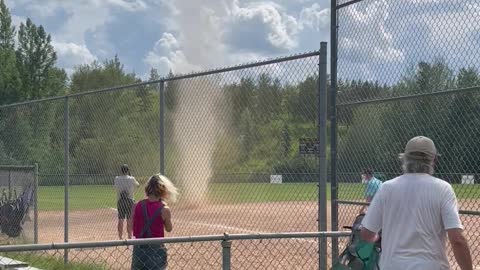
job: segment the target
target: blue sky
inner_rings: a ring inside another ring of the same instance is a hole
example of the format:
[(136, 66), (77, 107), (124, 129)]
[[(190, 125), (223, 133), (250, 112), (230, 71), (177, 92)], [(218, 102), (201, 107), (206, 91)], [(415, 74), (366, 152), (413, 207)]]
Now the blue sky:
[(70, 73), (76, 65), (89, 63), (95, 60), (104, 60), (118, 54), (127, 71), (132, 71), (144, 78), (151, 68), (156, 67), (162, 75), (172, 68), (176, 73), (235, 64), (318, 49), (320, 41), (329, 40), (329, 10), (327, 1), (299, 0), (254, 1), (228, 0), (62, 0), (6, 0), (16, 25), (29, 17), (37, 24), (42, 24), (51, 35), (58, 55), (58, 64)]
[[(171, 69), (178, 73), (239, 64), (245, 62), (309, 51), (317, 50), (321, 41), (329, 41), (330, 1), (323, 0), (140, 0), (6, 0), (16, 24), (30, 17), (35, 23), (44, 25), (53, 38), (53, 42), (58, 54), (58, 64), (70, 73), (76, 65), (112, 58), (118, 54), (127, 71), (132, 71), (145, 79), (151, 67), (156, 67), (163, 76)], [(444, 58), (456, 72), (461, 67), (478, 65), (480, 46), (480, 25), (476, 18), (480, 17), (480, 5), (477, 0), (367, 0), (341, 11), (339, 33), (339, 77), (376, 80), (389, 83), (400, 79), (407, 69), (420, 61), (431, 61), (435, 58)]]

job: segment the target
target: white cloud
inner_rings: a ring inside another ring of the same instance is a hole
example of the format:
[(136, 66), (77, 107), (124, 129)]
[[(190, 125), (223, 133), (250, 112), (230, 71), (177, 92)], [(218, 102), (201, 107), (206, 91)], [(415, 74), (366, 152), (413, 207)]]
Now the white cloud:
[[(79, 0), (71, 1), (49, 0), (35, 1), (37, 0), (15, 0), (15, 5), (23, 8), (34, 17), (46, 18), (51, 17), (55, 17), (62, 13), (65, 15), (65, 20), (60, 22), (60, 29), (51, 34), (56, 42), (56, 47), (59, 57), (59, 65), (69, 70), (73, 69), (73, 65), (90, 62), (98, 57), (87, 49), (86, 40), (87, 34), (94, 37), (93, 45), (100, 48), (97, 52), (103, 57), (111, 57), (115, 52), (107, 36), (107, 23), (114, 19), (114, 10), (119, 9), (125, 12), (137, 13), (148, 9), (148, 4), (143, 0)], [(100, 53), (102, 49), (109, 52), (104, 54)], [(85, 57), (82, 61), (81, 57)]]
[(308, 27), (317, 31), (322, 30), (328, 29), (330, 25), (330, 8), (321, 9), (320, 4), (314, 3), (311, 7), (303, 8), (300, 14), (300, 23), (301, 27)]
[(145, 10), (149, 7), (143, 0), (84, 0), (70, 1), (48, 0), (41, 1), (27, 0), (16, 0), (18, 4), (37, 16), (46, 17), (55, 16), (60, 9), (67, 14), (67, 19), (63, 24), (60, 31), (54, 34), (56, 39), (66, 42), (72, 42), (78, 44), (85, 44), (85, 36), (86, 32), (93, 32), (97, 31), (110, 20), (112, 20), (112, 8), (117, 7), (128, 12), (135, 12)]
[(33, 0), (15, 0), (17, 6), (22, 7), (33, 17), (43, 17), (43, 18), (56, 16), (61, 10), (67, 15), (67, 19), (62, 22), (62, 26), (59, 32), (54, 33), (55, 38), (59, 40), (77, 43), (84, 44), (85, 31), (94, 31), (99, 27), (107, 22), (110, 18), (110, 9), (112, 5), (119, 5), (119, 2), (125, 2), (122, 0), (110, 0), (106, 1), (102, 0), (84, 0), (70, 1), (48, 0), (39, 1)]
[(381, 48), (379, 47), (375, 47), (374, 49), (373, 47), (372, 55), (374, 58), (382, 60), (386, 62), (392, 62), (399, 61), (403, 60), (404, 56), (403, 52), (400, 50), (396, 49), (392, 47)]
[[(299, 30), (299, 26), (296, 18), (286, 13), (281, 6), (273, 2), (261, 2), (251, 3), (243, 7), (240, 5), (238, 0), (234, 0), (232, 5), (231, 16), (229, 19), (229, 23), (235, 27), (248, 27), (247, 31), (250, 31), (252, 35), (259, 34), (265, 36), (268, 42), (274, 47), (280, 49), (290, 50), (298, 46), (296, 36)], [(254, 31), (261, 28), (264, 31)], [(234, 35), (237, 33), (231, 33)]]
[(52, 44), (58, 54), (70, 59), (73, 62), (77, 64), (81, 64), (90, 63), (97, 59), (96, 58), (85, 45), (79, 45), (74, 43), (52, 42)]
[[(354, 62), (359, 61), (394, 62), (404, 61), (404, 52), (395, 46), (393, 35), (386, 26), (389, 15), (389, 6), (386, 0), (380, 0), (358, 7), (354, 5), (346, 9), (342, 15), (343, 20), (341, 24), (346, 30), (348, 34), (344, 35), (340, 34), (339, 39), (340, 48), (345, 59), (343, 60)], [(357, 39), (361, 36), (369, 41)]]
[(177, 40), (173, 34), (167, 32), (165, 33), (164, 33), (162, 37), (157, 43), (155, 46), (156, 47), (160, 47), (164, 48), (168, 50), (175, 50), (179, 48), (179, 44)]
[(200, 68), (211, 68), (234, 64), (241, 62), (258, 60), (279, 52), (289, 52), (298, 47), (298, 33), (302, 26), (299, 23), (299, 19), (288, 13), (283, 6), (271, 1), (252, 1), (247, 3), (236, 0), (213, 0), (209, 1), (193, 0), (162, 0), (163, 4), (172, 10), (171, 15), (167, 20), (167, 25), (170, 33), (164, 33), (151, 51), (146, 54), (144, 60), (149, 66), (159, 68), (160, 72), (167, 72), (167, 68), (183, 73)]
[(474, 22), (480, 11), (478, 0), (398, 0), (394, 1), (378, 0), (373, 2), (364, 2), (342, 9), (339, 25), (339, 77), (346, 79), (365, 79), (370, 78), (383, 82), (392, 83), (398, 81), (410, 66), (415, 65), (422, 61), (430, 62), (440, 57), (444, 60), (452, 70), (457, 71), (462, 67), (478, 66), (474, 53), (479, 50), (480, 38), (480, 25)]
[[(77, 12), (76, 8), (89, 9), (93, 12), (98, 8), (102, 9), (107, 8), (117, 7), (129, 12), (134, 12), (147, 9), (148, 5), (142, 0), (81, 0), (71, 1), (49, 0), (38, 1), (34, 0), (15, 0), (19, 5), (24, 7), (27, 10), (33, 13), (37, 16), (48, 17), (55, 15), (57, 11), (62, 9), (68, 13), (73, 14)], [(92, 16), (85, 17), (86, 22), (91, 19), (99, 19)]]
[(73, 67), (83, 64), (87, 64), (92, 62), (97, 59), (90, 51), (85, 45), (79, 45), (74, 43), (56, 42), (51, 42), (54, 47), (57, 54), (60, 65), (66, 67), (67, 74), (71, 74), (73, 71)]
[[(290, 9), (292, 2), (285, 0), (248, 1), (230, 0), (83, 0), (70, 1), (49, 0), (15, 0), (15, 5), (27, 10), (27, 14), (32, 16), (50, 21), (49, 17), (62, 18), (52, 35), (58, 44), (73, 44), (79, 46), (75, 52), (80, 53), (79, 48), (90, 48), (89, 53), (83, 51), (88, 59), (101, 59), (110, 57), (115, 53), (122, 55), (122, 51), (115, 51), (123, 46), (115, 44), (109, 32), (109, 26), (116, 22), (125, 12), (134, 13), (139, 16), (154, 16), (152, 28), (161, 29), (158, 40), (147, 53), (143, 51), (143, 63), (150, 67), (154, 66), (164, 70), (172, 69), (182, 73), (201, 68), (211, 68), (235, 64), (242, 62), (262, 59), (280, 54), (289, 53), (299, 48), (299, 32), (306, 28), (310, 30), (319, 27), (325, 12), (317, 5), (296, 0), (295, 9)], [(62, 54), (59, 53), (59, 61), (64, 68), (72, 68), (66, 65), (71, 61), (61, 61)], [(300, 16), (302, 5), (312, 6), (303, 10), (303, 22)], [(120, 43), (124, 37), (117, 37)], [(75, 51), (70, 45), (71, 54)], [(143, 69), (140, 67), (132, 67), (136, 69)], [(72, 62), (79, 63), (79, 59)]]
[(157, 41), (152, 51), (149, 52), (144, 59), (144, 62), (150, 66), (156, 68), (160, 74), (166, 75), (171, 70), (175, 73), (184, 73), (200, 69), (200, 67), (192, 64), (188, 61), (179, 44), (177, 40), (173, 34), (169, 33), (164, 33), (161, 39)]
[(169, 13), (174, 15), (178, 15), (179, 14), (179, 10), (176, 8), (175, 4), (175, 0), (160, 0), (161, 4), (168, 9)]
[(231, 52), (233, 53), (229, 54), (231, 63), (246, 63), (260, 61), (265, 59), (265, 57), (263, 54), (255, 52), (237, 52), (239, 53)]
[(168, 0), (163, 0), (163, 4), (167, 5), (169, 9), (174, 10), (167, 22), (170, 32), (164, 33), (152, 49), (144, 58), (144, 62), (151, 67), (155, 67), (159, 70), (160, 74), (165, 75), (170, 69), (177, 73), (184, 73), (203, 68), (222, 65), (224, 63), (225, 49), (222, 38), (223, 34), (223, 22), (226, 16), (227, 8), (218, 1), (211, 1), (205, 2), (198, 0), (180, 0), (176, 1)]
[(56, 36), (58, 39), (81, 44), (85, 44), (85, 35), (87, 31), (95, 33), (97, 30), (111, 19), (109, 7), (93, 1), (87, 5), (82, 5), (77, 2), (66, 1), (62, 4), (64, 9), (69, 15), (67, 20), (63, 25), (61, 29)]
[[(445, 12), (438, 14), (422, 14), (416, 17), (416, 20), (428, 27), (428, 35), (425, 36), (425, 46), (424, 50), (431, 52), (435, 52), (437, 56), (441, 56), (450, 63), (450, 67), (455, 68), (459, 67), (474, 66), (478, 64), (475, 57), (472, 58), (472, 53), (479, 50), (480, 25), (473, 19), (478, 17), (480, 13), (480, 5), (477, 3), (464, 3), (463, 8), (457, 9), (452, 8), (449, 12)], [(456, 3), (456, 5), (462, 5), (462, 3)]]
[(177, 39), (182, 48), (183, 53), (190, 63), (196, 66), (210, 67), (220, 65), (224, 63), (225, 52), (225, 48), (223, 40), (224, 24), (225, 17), (227, 14), (227, 7), (224, 2), (218, 1), (209, 1), (207, 2), (199, 0), (179, 0), (174, 2), (179, 13), (173, 19), (176, 25), (172, 31), (176, 33)]
[(114, 6), (120, 7), (125, 10), (131, 12), (135, 12), (144, 10), (148, 8), (147, 4), (144, 1), (140, 0), (108, 0), (104, 1), (107, 2)]

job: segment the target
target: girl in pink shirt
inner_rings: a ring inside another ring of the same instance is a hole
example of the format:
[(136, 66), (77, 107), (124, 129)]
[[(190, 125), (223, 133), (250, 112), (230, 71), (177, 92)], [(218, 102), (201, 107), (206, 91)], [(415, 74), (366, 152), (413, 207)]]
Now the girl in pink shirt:
[[(134, 206), (133, 213), (133, 234), (137, 239), (142, 238), (163, 238), (165, 235), (165, 231), (170, 232), (172, 229), (171, 212), (167, 202), (175, 202), (178, 192), (176, 188), (168, 178), (162, 175), (153, 175), (149, 180), (145, 188), (147, 198), (139, 202)], [(156, 269), (161, 270), (166, 269), (167, 263), (167, 251), (165, 245), (135, 245), (133, 249), (132, 270), (152, 270)]]

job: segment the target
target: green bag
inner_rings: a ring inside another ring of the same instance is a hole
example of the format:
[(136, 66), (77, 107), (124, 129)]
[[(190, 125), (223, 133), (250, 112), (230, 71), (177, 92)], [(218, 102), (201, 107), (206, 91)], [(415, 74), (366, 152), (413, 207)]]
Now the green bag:
[(373, 270), (378, 269), (375, 267), (378, 267), (379, 256), (380, 251), (377, 247), (375, 243), (366, 242), (364, 241), (360, 241), (358, 245), (356, 250), (358, 258), (364, 263), (362, 270)]
[[(339, 261), (333, 265), (332, 270), (378, 270), (378, 263), (380, 255), (380, 250), (376, 244), (360, 240), (355, 245), (347, 248), (342, 254)], [(351, 251), (353, 247), (354, 252)]]
[(356, 217), (352, 227), (343, 227), (352, 231), (350, 241), (345, 249), (338, 258), (337, 262), (333, 264), (331, 270), (379, 270), (378, 266), (381, 250), (381, 242), (380, 238), (376, 243), (372, 243), (361, 240), (360, 231), (361, 233), (361, 223), (365, 215), (361, 214)]

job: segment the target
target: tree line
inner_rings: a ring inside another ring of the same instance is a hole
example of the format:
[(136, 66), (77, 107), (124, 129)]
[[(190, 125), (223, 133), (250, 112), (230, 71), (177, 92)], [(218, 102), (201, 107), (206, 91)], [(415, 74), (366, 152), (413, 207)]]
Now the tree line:
[[(414, 69), (406, 74), (401, 81), (392, 86), (380, 91), (373, 87), (365, 88), (365, 83), (349, 82), (339, 87), (339, 97), (342, 102), (355, 101), (367, 97), (372, 100), (393, 97), (410, 97), (405, 99), (359, 105), (338, 106), (339, 125), (347, 130), (339, 139), (338, 165), (342, 181), (353, 181), (363, 167), (373, 167), (376, 171), (385, 173), (386, 178), (397, 176), (401, 171), (398, 155), (402, 152), (407, 141), (414, 136), (423, 135), (433, 139), (442, 155), (438, 160), (436, 172), (452, 182), (459, 182), (463, 174), (479, 174), (480, 157), (476, 154), (480, 149), (480, 143), (477, 139), (480, 134), (480, 91), (472, 88), (480, 86), (480, 75), (475, 67), (462, 68), (456, 73), (441, 59), (437, 59), (431, 63), (421, 62)], [(454, 93), (444, 90), (460, 89)]]

